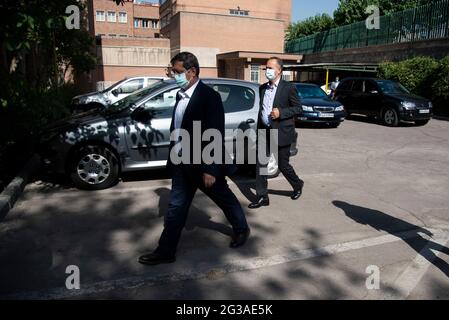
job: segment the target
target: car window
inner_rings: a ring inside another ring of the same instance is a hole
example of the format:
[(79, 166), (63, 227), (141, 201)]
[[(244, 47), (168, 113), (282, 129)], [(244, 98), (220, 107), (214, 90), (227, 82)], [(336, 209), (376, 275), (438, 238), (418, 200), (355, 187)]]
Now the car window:
[(309, 98), (321, 98), (323, 99), (328, 97), (324, 91), (319, 87), (314, 86), (310, 86), (296, 85), (297, 88), (299, 96), (304, 99)]
[(224, 84), (211, 84), (210, 86), (217, 92), (220, 94), (224, 107), (225, 113), (239, 112), (252, 109), (254, 105), (255, 101), (255, 92), (251, 89), (244, 86)]
[(364, 92), (366, 93), (370, 93), (374, 91), (378, 91), (378, 89), (376, 85), (370, 81), (365, 81), (365, 88)]
[(147, 79), (147, 86), (149, 86), (155, 83), (160, 82), (163, 80), (161, 79)]
[(119, 89), (119, 93), (124, 94), (130, 94), (134, 92), (143, 88), (144, 84), (144, 79), (142, 78), (138, 79), (131, 80), (123, 84)]
[(382, 91), (383, 92), (387, 94), (409, 94), (410, 92), (403, 86), (399, 83), (392, 81), (380, 80), (382, 81), (377, 81), (377, 83)]
[(352, 85), (353, 81), (352, 80), (349, 80), (341, 82), (337, 89), (338, 91), (342, 91), (343, 90), (347, 91), (351, 90)]
[(354, 86), (353, 84), (352, 91), (355, 92), (363, 92), (364, 86), (364, 81), (360, 80), (356, 80), (355, 82), (354, 80)]
[(175, 88), (163, 92), (152, 98), (143, 104), (144, 108), (153, 112), (153, 118), (172, 118), (173, 110), (176, 103), (176, 98), (177, 94), (180, 89), (179, 88)]

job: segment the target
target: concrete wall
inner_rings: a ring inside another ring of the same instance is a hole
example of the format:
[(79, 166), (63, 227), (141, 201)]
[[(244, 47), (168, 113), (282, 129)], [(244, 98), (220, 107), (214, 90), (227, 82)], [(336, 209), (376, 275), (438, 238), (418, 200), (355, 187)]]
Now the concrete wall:
[(93, 81), (96, 88), (102, 87), (130, 76), (144, 75), (151, 76), (166, 76), (166, 69), (170, 61), (170, 43), (168, 39), (148, 39), (126, 38), (122, 39), (118, 38), (101, 38), (97, 46), (97, 67), (93, 75)]

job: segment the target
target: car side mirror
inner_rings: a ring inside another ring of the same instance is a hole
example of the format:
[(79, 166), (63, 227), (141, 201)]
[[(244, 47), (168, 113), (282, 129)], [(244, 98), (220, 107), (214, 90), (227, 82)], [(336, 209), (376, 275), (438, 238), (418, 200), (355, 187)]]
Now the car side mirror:
[(119, 89), (115, 89), (111, 91), (112, 94), (117, 97), (119, 93)]

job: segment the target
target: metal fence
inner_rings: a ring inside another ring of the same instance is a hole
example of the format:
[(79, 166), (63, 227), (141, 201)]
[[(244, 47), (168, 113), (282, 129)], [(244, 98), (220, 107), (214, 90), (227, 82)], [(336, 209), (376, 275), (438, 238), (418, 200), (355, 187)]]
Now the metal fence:
[(319, 33), (290, 41), (286, 43), (285, 51), (289, 53), (300, 54), (306, 54), (326, 52), (349, 48), (357, 48), (378, 45), (391, 44), (449, 37), (449, 0), (444, 0), (430, 4), (380, 17), (380, 29), (368, 29), (365, 21), (363, 21), (335, 28)]

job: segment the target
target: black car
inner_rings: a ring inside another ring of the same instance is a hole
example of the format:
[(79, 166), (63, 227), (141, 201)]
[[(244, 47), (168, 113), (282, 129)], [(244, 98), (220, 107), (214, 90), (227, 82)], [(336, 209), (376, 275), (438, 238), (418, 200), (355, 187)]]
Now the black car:
[(295, 83), (302, 103), (303, 113), (297, 117), (297, 122), (302, 123), (322, 123), (327, 124), (332, 127), (337, 127), (345, 120), (346, 114), (344, 106), (340, 103), (331, 99), (320, 87), (314, 84), (299, 83)]
[(411, 94), (406, 88), (399, 83), (394, 81), (369, 78), (346, 78), (340, 83), (335, 92), (334, 99), (342, 103), (345, 107), (348, 114), (360, 114), (379, 119), (387, 126), (398, 126), (401, 121), (405, 121), (414, 122), (418, 125), (426, 125), (432, 117), (433, 107), (431, 101), (419, 96)]

